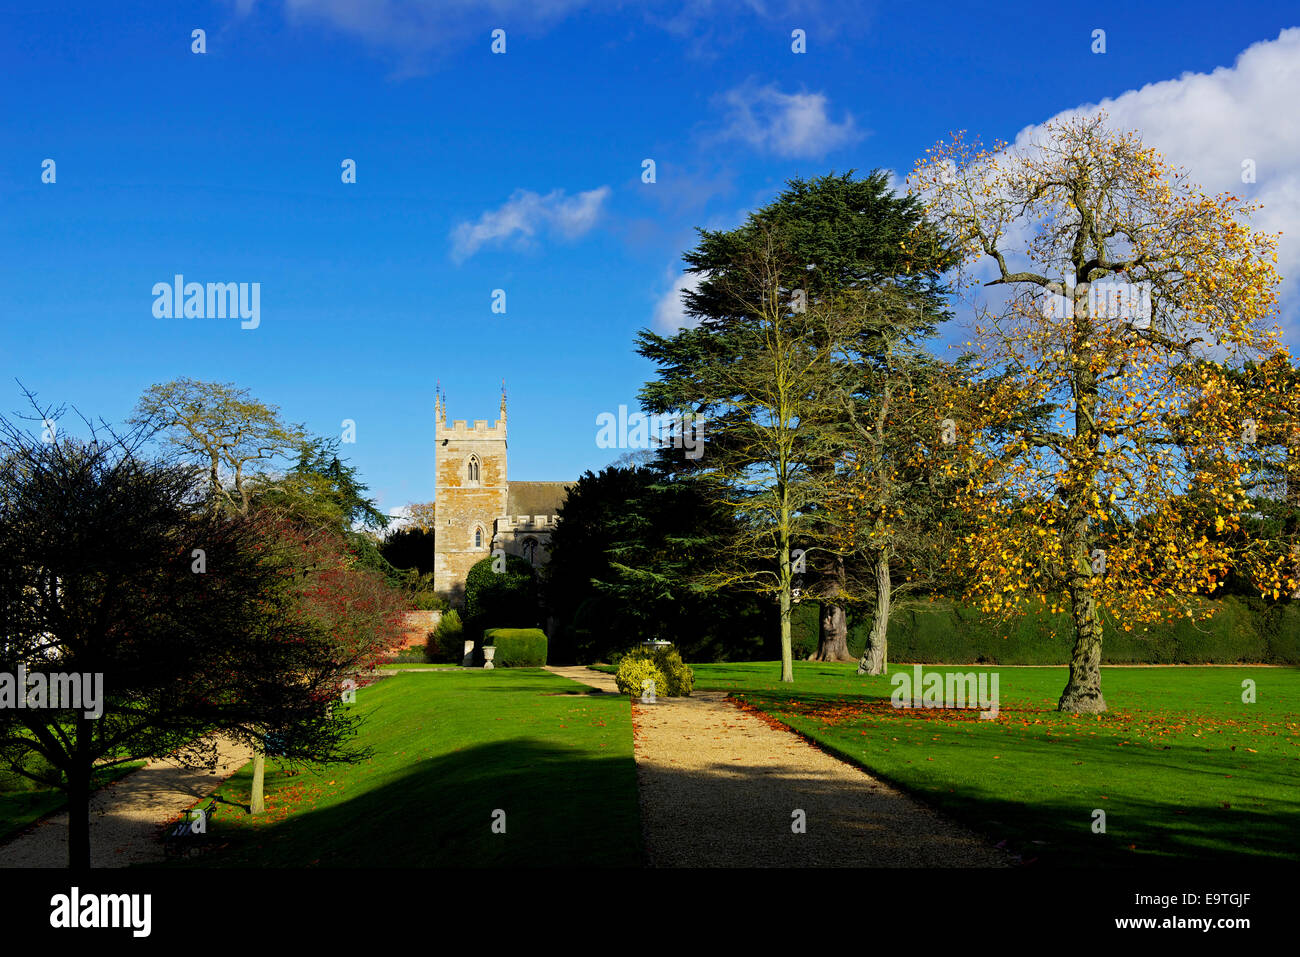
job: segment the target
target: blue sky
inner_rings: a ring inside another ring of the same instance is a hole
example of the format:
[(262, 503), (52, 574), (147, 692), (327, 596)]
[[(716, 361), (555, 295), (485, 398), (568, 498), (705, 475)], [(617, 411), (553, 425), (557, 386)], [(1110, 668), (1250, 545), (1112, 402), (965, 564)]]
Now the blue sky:
[[(1073, 5), (959, 4), (937, 13), (904, 4), (695, 2), (289, 0), (199, 3), (53, 2), (0, 12), (0, 285), (4, 293), (0, 409), (20, 409), (17, 379), (47, 400), (120, 422), (149, 384), (182, 377), (235, 382), (320, 434), (339, 436), (343, 419), (356, 421), (356, 443), (343, 446), (385, 509), (432, 498), (434, 385), (441, 380), (453, 419), (495, 418), (503, 377), (510, 393), (511, 477), (566, 480), (622, 454), (595, 446), (595, 416), (629, 404), (653, 370), (631, 351), (638, 328), (671, 328), (682, 253), (699, 227), (733, 227), (792, 176), (881, 167), (905, 174), (925, 149), (957, 129), (1005, 141), (1062, 113), (1104, 102), (1120, 125), (1138, 129), (1210, 190), (1232, 189), (1266, 204), (1259, 226), (1283, 231), (1284, 318), (1295, 348), (1293, 274), (1300, 258), (1292, 233), (1300, 210), (1300, 33), (1284, 5), (1183, 3)], [(260, 325), (242, 330), (237, 319), (155, 318), (151, 288), (180, 272), (188, 281), (261, 283)], [(1258, 182), (1239, 184), (1241, 157), (1257, 159)], [(506, 30), (506, 54), (490, 52), (492, 29)], [(791, 30), (806, 30), (807, 53), (791, 52)], [(191, 52), (193, 29), (206, 30), (206, 54)], [(506, 291), (506, 314), (491, 312), (493, 289)], [(657, 182), (641, 182), (643, 159), (655, 159)], [(1106, 30), (1106, 53), (1091, 52), (1093, 30)], [(356, 183), (341, 182), (343, 160), (356, 161)], [(44, 159), (55, 160), (55, 183), (41, 183)]]

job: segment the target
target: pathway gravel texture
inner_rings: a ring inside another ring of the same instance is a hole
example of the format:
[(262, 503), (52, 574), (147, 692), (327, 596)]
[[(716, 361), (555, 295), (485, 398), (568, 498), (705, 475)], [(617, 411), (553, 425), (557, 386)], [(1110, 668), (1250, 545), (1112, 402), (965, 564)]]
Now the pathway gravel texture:
[[(687, 698), (661, 698), (655, 705), (632, 702), (635, 748), (645, 844), (652, 867), (998, 867), (1014, 865), (1015, 858), (895, 788), (817, 748), (792, 732), (780, 730), (741, 710), (724, 692), (697, 691)], [(582, 668), (553, 667), (548, 670), (607, 692), (618, 693), (612, 676)], [(802, 819), (803, 833), (794, 827)]]
[[(218, 743), (218, 765), (213, 771), (183, 767), (170, 758), (157, 759), (93, 794), (91, 801), (91, 867), (107, 868), (160, 862), (166, 857), (160, 838), (165, 824), (179, 817), (181, 811), (201, 801), (252, 758), (252, 749), (221, 737)], [(64, 811), (47, 816), (0, 846), (0, 867), (67, 867), (68, 813)]]

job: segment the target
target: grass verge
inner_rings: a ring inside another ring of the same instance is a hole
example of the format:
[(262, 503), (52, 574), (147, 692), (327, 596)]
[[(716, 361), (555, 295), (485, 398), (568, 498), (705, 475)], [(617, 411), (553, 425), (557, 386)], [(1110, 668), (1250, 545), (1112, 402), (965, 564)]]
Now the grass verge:
[[(358, 692), (356, 705), (364, 719), (358, 743), (371, 749), (371, 757), (354, 764), (331, 764), (289, 773), (268, 761), (265, 785), (266, 813), (255, 818), (246, 813), (251, 784), (251, 764), (221, 786), (211, 832), (217, 849), (178, 866), (368, 867), (491, 866), (636, 866), (643, 860), (629, 702), (625, 699), (589, 695), (583, 686), (536, 668), (394, 675)], [(492, 830), (497, 811), (504, 812), (505, 833)]]
[[(778, 663), (694, 664), (698, 687), (729, 691), (744, 705), (908, 791), (1029, 859), (1056, 866), (1165, 865), (1194, 861), (1300, 860), (1300, 669), (1235, 667), (1103, 668), (1102, 686), (1110, 711), (1102, 715), (1066, 715), (1054, 710), (1068, 673), (1062, 668), (927, 666), (924, 671), (998, 673), (1001, 705), (997, 720), (981, 720), (976, 711), (893, 708), (891, 676), (857, 677), (853, 665), (795, 662), (795, 684), (780, 684)], [(1243, 703), (1243, 681), (1255, 682), (1256, 703)], [(1099, 810), (1105, 812), (1105, 833), (1094, 832)]]

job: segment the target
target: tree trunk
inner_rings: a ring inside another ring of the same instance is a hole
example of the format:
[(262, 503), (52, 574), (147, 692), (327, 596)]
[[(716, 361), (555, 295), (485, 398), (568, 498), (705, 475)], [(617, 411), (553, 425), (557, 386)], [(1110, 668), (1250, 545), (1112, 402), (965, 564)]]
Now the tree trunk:
[(75, 719), (75, 742), (71, 756), (72, 760), (67, 770), (68, 830), (68, 867), (73, 870), (89, 870), (91, 863), (90, 816), (91, 781), (93, 773), (92, 743), (93, 731), (91, 720), (78, 713)]
[(780, 568), (779, 591), (781, 655), (781, 681), (792, 683), (794, 679), (792, 661), (791, 632), (791, 571), (789, 541), (788, 535), (783, 534), (780, 552)]
[(265, 809), (264, 796), (265, 750), (260, 746), (255, 749), (253, 761), (253, 777), (250, 801), (250, 813), (254, 815), (263, 813)]
[(783, 480), (778, 485), (778, 496), (782, 503), (778, 526), (778, 594), (780, 615), (781, 665), (781, 682), (794, 683), (791, 638), (792, 570), (790, 557), (791, 547), (791, 513), (788, 503), (788, 491)]
[(68, 867), (72, 870), (89, 870), (91, 863), (90, 822), (91, 768), (74, 758), (75, 763), (68, 774)]
[(842, 604), (823, 601), (820, 608), (819, 648), (809, 659), (815, 661), (853, 661), (853, 656), (848, 652), (847, 639), (847, 622), (845, 610)]
[(853, 656), (848, 652), (847, 637), (847, 621), (844, 606), (836, 600), (842, 594), (845, 577), (845, 568), (843, 556), (836, 556), (834, 578), (822, 598), (820, 612), (818, 651), (809, 659), (816, 661), (853, 661)]
[(887, 656), (887, 631), (890, 614), (892, 591), (892, 581), (889, 562), (890, 558), (888, 549), (883, 549), (877, 552), (875, 564), (876, 604), (872, 627), (864, 652), (858, 666), (857, 674), (882, 675), (885, 671)]
[(785, 682), (793, 682), (792, 650), (791, 643), (791, 601), (789, 587), (781, 589), (780, 596), (781, 675), (780, 681)]
[(1058, 711), (1076, 713), (1100, 713), (1108, 710), (1100, 688), (1101, 680), (1100, 668), (1102, 644), (1101, 626), (1097, 616), (1094, 598), (1082, 572), (1077, 569), (1070, 587), (1071, 607), (1076, 636), (1074, 648), (1071, 658), (1069, 680), (1058, 703)]
[(215, 509), (219, 501), (221, 489), (219, 474), (219, 459), (216, 453), (210, 455), (209, 479), (210, 485), (210, 501), (211, 507)]
[[(1058, 711), (1076, 713), (1101, 713), (1107, 710), (1101, 690), (1100, 672), (1102, 637), (1091, 580), (1093, 575), (1089, 539), (1089, 498), (1095, 488), (1096, 474), (1090, 467), (1085, 474), (1076, 474), (1067, 482), (1065, 494), (1068, 551), (1073, 563), (1067, 584), (1075, 633), (1075, 643), (1071, 658), (1069, 679), (1058, 703)], [(1098, 385), (1095, 371), (1086, 363), (1076, 363), (1075, 390), (1078, 397), (1075, 412), (1075, 428), (1081, 461), (1093, 462), (1100, 446), (1100, 434), (1095, 423), (1098, 400)], [(1076, 339), (1085, 340), (1093, 331), (1085, 313), (1075, 315)]]

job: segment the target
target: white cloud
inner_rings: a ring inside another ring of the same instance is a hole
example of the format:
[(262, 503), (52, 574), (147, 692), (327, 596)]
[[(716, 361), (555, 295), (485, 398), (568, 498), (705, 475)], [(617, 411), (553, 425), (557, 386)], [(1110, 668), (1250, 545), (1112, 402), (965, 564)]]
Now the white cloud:
[(594, 225), (611, 190), (607, 185), (568, 198), (563, 190), (557, 189), (544, 196), (526, 189), (518, 189), (501, 207), (483, 213), (475, 223), (461, 222), (452, 231), (452, 257), (459, 262), (472, 255), (486, 244), (514, 238), (525, 245), (541, 231), (552, 232), (566, 239), (574, 239), (588, 232)]
[[(1300, 27), (1283, 30), (1276, 39), (1255, 43), (1239, 54), (1233, 67), (1221, 67), (1210, 73), (1185, 73), (1176, 79), (1154, 83), (1110, 99), (1065, 111), (1053, 119), (1092, 114), (1104, 108), (1114, 128), (1139, 130), (1146, 145), (1157, 148), (1173, 165), (1187, 167), (1191, 180), (1211, 193), (1226, 192), (1264, 205), (1251, 222), (1256, 229), (1283, 233), (1278, 252), (1278, 268), (1284, 278), (1282, 287), (1283, 311), (1294, 334), (1299, 331), (1296, 321), (1300, 303), (1297, 275), (1300, 271), (1300, 97)], [(1242, 163), (1249, 159), (1256, 163), (1256, 183), (1242, 183)], [(1043, 127), (1035, 126), (1024, 129), (1016, 138), (1016, 146), (1025, 146)]]
[(543, 32), (577, 14), (620, 14), (624, 21), (642, 21), (682, 39), (699, 53), (736, 39), (738, 25), (750, 20), (784, 25), (794, 17), (812, 34), (829, 39), (862, 27), (862, 11), (847, 14), (819, 0), (279, 0), (226, 0), (240, 16), (249, 16), (254, 10), (281, 7), (287, 20), (296, 24), (322, 25), (359, 38), (375, 48), (396, 56), (399, 76), (423, 73), (441, 55), (478, 42), (486, 51), (490, 29), (506, 28), (510, 43), (518, 36)]
[[(397, 42), (414, 39), (413, 34), (431, 33), (459, 25), (469, 26), (469, 20), (487, 21), (506, 18), (515, 23), (547, 23), (559, 20), (575, 10), (594, 5), (592, 0), (428, 0), (423, 2), (408, 0), (284, 0), (283, 5), (288, 16), (302, 18), (314, 18), (325, 21), (343, 30), (374, 39), (385, 39)], [(257, 0), (235, 0), (241, 12), (252, 8)]]
[(726, 124), (717, 137), (723, 140), (741, 140), (761, 151), (789, 158), (818, 158), (833, 150), (861, 139), (863, 135), (856, 127), (853, 117), (846, 113), (840, 122), (835, 122), (828, 113), (828, 99), (824, 93), (783, 93), (773, 83), (760, 87), (750, 82), (729, 90), (719, 98), (727, 110)]
[(680, 329), (692, 327), (698, 324), (696, 320), (685, 314), (682, 298), (683, 292), (696, 290), (702, 277), (699, 273), (682, 273), (676, 276), (670, 289), (661, 296), (655, 307), (653, 321), (654, 327), (662, 332), (673, 333)]

